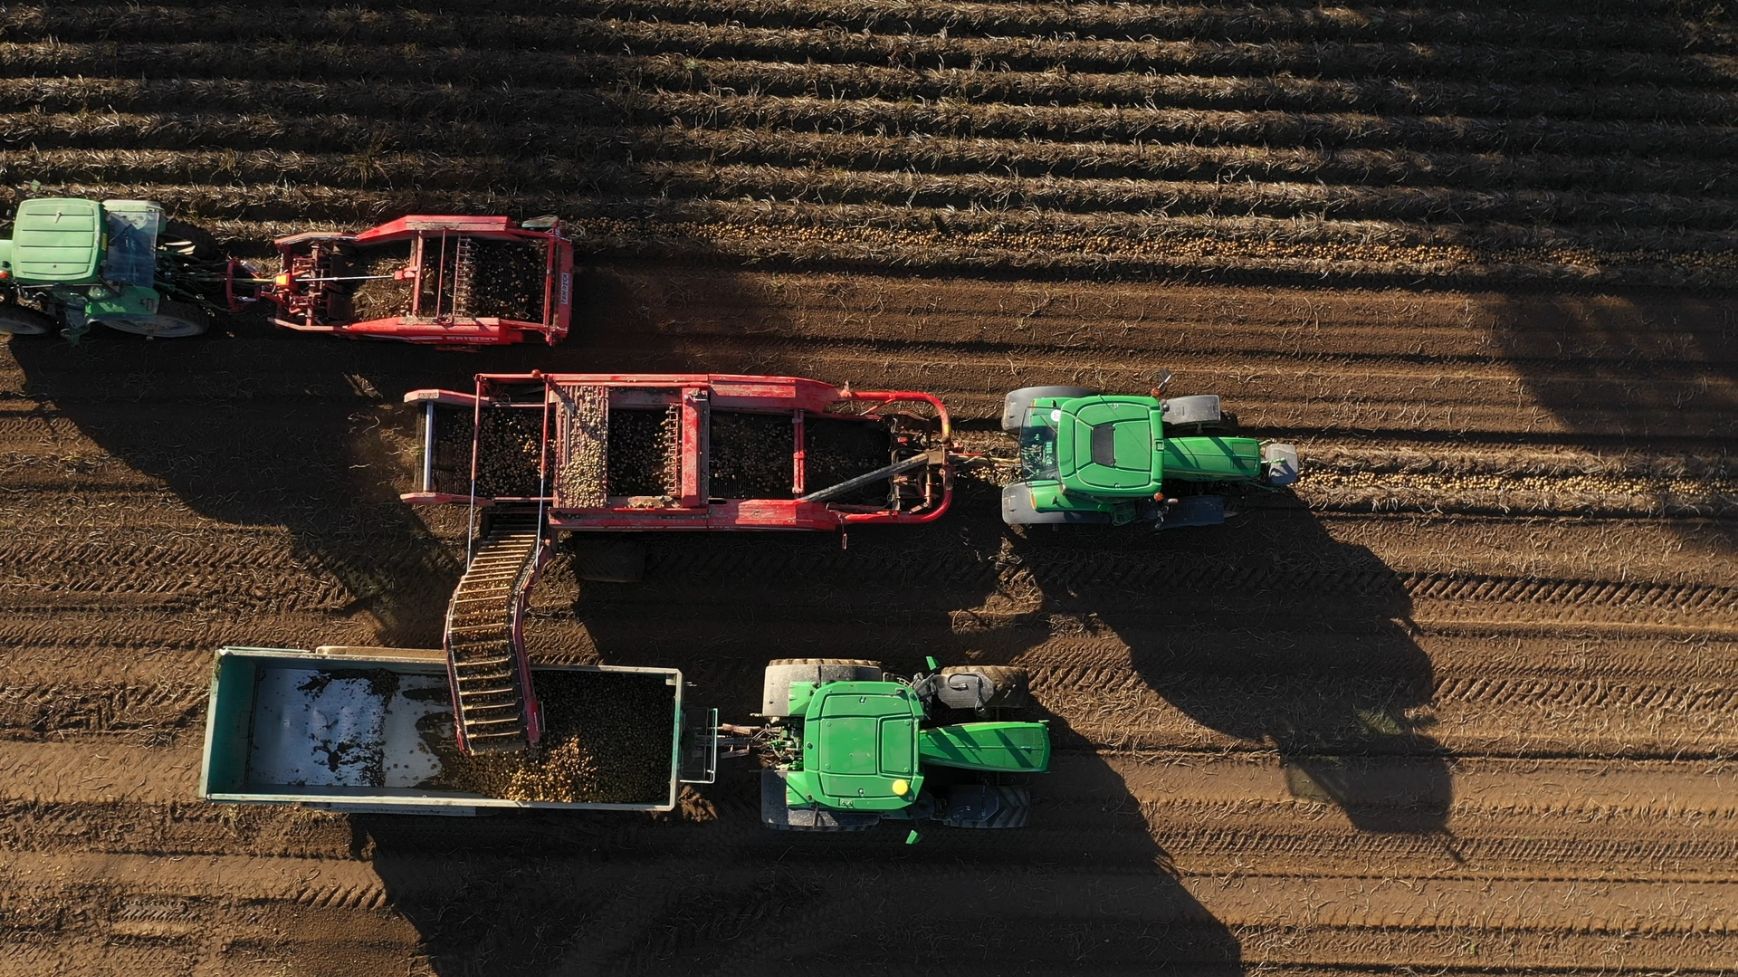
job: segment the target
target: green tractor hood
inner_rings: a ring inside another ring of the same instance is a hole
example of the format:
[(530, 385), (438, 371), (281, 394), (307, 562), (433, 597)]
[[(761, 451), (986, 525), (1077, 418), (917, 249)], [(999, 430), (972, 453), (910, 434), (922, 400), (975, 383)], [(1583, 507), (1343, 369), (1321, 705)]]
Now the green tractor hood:
[(1067, 491), (1100, 498), (1143, 498), (1157, 493), (1165, 480), (1208, 482), (1253, 482), (1262, 479), (1261, 446), (1258, 439), (1207, 434), (1166, 438), (1160, 401), (1149, 397), (1094, 396), (1064, 401), (1056, 411), (1056, 452), (1059, 480)]
[(104, 219), (101, 205), (93, 200), (66, 198), (42, 198), (23, 201), (17, 209), (14, 221), (9, 273), (20, 284), (82, 284), (96, 281), (104, 249)]
[(1097, 396), (1064, 402), (1056, 423), (1057, 453), (1060, 479), (1069, 490), (1104, 496), (1141, 496), (1153, 494), (1163, 474), (1158, 450), (1162, 445), (1162, 426), (1158, 405), (1150, 399)]

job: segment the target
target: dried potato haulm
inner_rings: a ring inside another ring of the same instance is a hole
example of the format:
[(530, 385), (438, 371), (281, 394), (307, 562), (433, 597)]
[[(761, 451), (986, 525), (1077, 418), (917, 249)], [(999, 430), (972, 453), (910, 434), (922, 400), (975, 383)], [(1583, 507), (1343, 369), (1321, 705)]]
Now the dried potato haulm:
[[(383, 277), (376, 277), (366, 281), (356, 282), (350, 296), (352, 312), (357, 320), (400, 317), (412, 314), (412, 281)], [(349, 269), (341, 273), (347, 276), (389, 276), (407, 267), (410, 261), (411, 245), (407, 242), (359, 250), (349, 263)]]
[(541, 670), (535, 680), (546, 724), (541, 745), (535, 752), (469, 757), (458, 754), (448, 735), (432, 741), (443, 767), (432, 785), (518, 800), (575, 803), (656, 803), (667, 799), (673, 752), (674, 695), (662, 675)]

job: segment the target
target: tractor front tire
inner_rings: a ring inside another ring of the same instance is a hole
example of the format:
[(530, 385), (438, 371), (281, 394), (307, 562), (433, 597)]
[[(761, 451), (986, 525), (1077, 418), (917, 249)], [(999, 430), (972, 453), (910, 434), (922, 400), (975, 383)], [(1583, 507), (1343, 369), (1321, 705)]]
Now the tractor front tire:
[(968, 784), (954, 787), (945, 794), (946, 805), (938, 820), (947, 827), (977, 829), (1014, 829), (1027, 827), (1029, 821), (1031, 802), (1028, 788), (1018, 787)]
[(13, 304), (0, 305), (0, 334), (26, 336), (45, 335), (59, 325), (55, 319), (41, 312)]
[(845, 681), (877, 681), (883, 678), (884, 671), (880, 663), (868, 660), (844, 659), (778, 659), (766, 665), (763, 682), (763, 698), (760, 715), (770, 718), (783, 718), (789, 715), (790, 691), (793, 685), (805, 683), (816, 684)]
[[(943, 704), (955, 708), (982, 709), (1018, 709), (1030, 704), (1029, 675), (1026, 669), (1014, 666), (969, 665), (945, 667), (938, 672), (944, 690), (937, 695)], [(954, 701), (949, 701), (949, 678), (963, 677), (968, 679), (965, 687), (955, 692)], [(980, 682), (973, 683), (968, 680), (975, 676)]]
[(1017, 389), (1006, 395), (1001, 423), (1003, 431), (1011, 434), (1018, 433), (1024, 425), (1026, 414), (1036, 400), (1043, 398), (1068, 398), (1089, 396), (1096, 392), (1088, 388), (1071, 386), (1034, 386)]
[(769, 769), (761, 771), (761, 820), (763, 825), (774, 830), (812, 832), (842, 832), (867, 830), (876, 826), (880, 820), (879, 814), (835, 810), (812, 806), (791, 807), (787, 800), (785, 778), (780, 770)]
[(209, 330), (211, 325), (210, 316), (201, 308), (190, 303), (168, 300), (161, 300), (155, 315), (100, 320), (102, 324), (118, 331), (154, 338), (189, 338), (203, 334)]

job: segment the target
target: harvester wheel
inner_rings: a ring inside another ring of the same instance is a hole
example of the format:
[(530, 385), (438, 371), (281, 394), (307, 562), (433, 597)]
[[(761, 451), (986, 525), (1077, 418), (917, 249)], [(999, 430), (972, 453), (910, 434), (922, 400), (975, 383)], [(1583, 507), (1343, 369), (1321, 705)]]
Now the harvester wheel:
[(214, 237), (203, 229), (181, 221), (172, 220), (166, 221), (158, 239), (158, 248), (199, 260), (222, 258), (222, 250)]
[(763, 825), (775, 830), (817, 832), (839, 832), (868, 830), (879, 824), (880, 816), (876, 814), (835, 810), (811, 806), (791, 807), (787, 801), (785, 778), (780, 770), (768, 769), (761, 772), (761, 818)]
[(1016, 434), (1023, 425), (1025, 417), (1033, 402), (1039, 398), (1062, 397), (1067, 398), (1089, 396), (1096, 392), (1088, 388), (1071, 386), (1035, 386), (1016, 389), (1006, 395), (1001, 423), (1003, 432)]
[(760, 715), (771, 718), (789, 716), (790, 691), (793, 685), (804, 683), (822, 684), (843, 681), (879, 681), (884, 673), (880, 663), (867, 660), (839, 659), (781, 659), (772, 661), (766, 666), (763, 683), (763, 698)]
[(1028, 789), (1024, 787), (981, 785), (960, 785), (948, 790), (945, 796), (945, 806), (939, 818), (942, 824), (951, 827), (979, 829), (1013, 829), (1026, 827), (1029, 821), (1031, 800)]
[(201, 308), (190, 303), (164, 299), (159, 305), (157, 314), (149, 316), (132, 316), (121, 318), (101, 320), (102, 324), (119, 331), (155, 338), (186, 338), (200, 335), (209, 330), (211, 323), (209, 315)]
[(639, 541), (588, 537), (583, 534), (575, 534), (571, 549), (576, 574), (583, 582), (638, 583), (643, 579), (646, 553), (644, 544)]
[(11, 304), (0, 305), (0, 334), (36, 336), (45, 334), (56, 327), (57, 323), (53, 318), (41, 312)]
[[(970, 665), (945, 667), (938, 672), (942, 688), (937, 694), (943, 704), (956, 708), (981, 709), (1019, 709), (1029, 704), (1029, 676), (1026, 669), (1013, 666)], [(960, 680), (950, 683), (950, 679)]]

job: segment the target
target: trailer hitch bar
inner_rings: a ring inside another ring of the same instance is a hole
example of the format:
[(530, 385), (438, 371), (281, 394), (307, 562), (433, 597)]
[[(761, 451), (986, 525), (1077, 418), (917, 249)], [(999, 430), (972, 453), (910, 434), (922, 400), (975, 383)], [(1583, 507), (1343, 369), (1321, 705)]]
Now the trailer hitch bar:
[(935, 464), (946, 464), (947, 455), (945, 448), (934, 448), (919, 454), (801, 497), (796, 501), (804, 503), (824, 502), (849, 494), (858, 489), (893, 476)]

